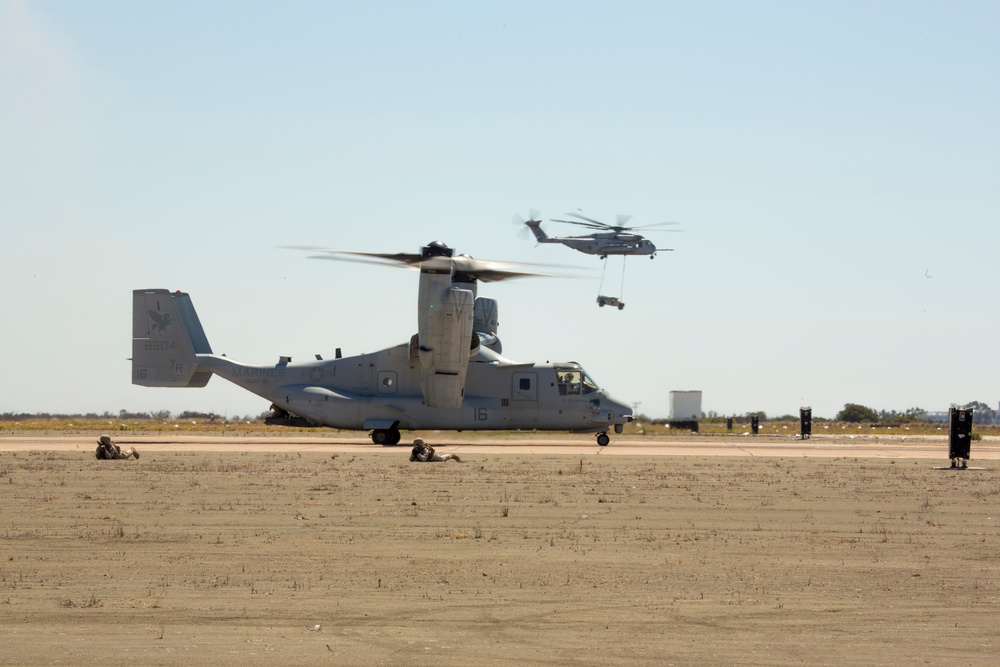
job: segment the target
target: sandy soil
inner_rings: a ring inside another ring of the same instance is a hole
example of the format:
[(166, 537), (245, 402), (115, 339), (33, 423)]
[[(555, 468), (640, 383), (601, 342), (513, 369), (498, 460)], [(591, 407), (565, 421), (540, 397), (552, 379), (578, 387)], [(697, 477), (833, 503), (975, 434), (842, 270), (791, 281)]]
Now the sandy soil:
[(139, 461), (96, 461), (92, 434), (48, 438), (0, 437), (0, 665), (216, 664), (351, 665), (803, 665), (996, 664), (1000, 649), (1000, 488), (995, 445), (973, 445), (973, 471), (945, 471), (947, 443), (710, 440), (653, 443), (621, 439), (604, 449), (582, 440), (509, 438), (469, 446), (460, 434), (441, 451), (460, 451), (464, 463), (410, 464), (407, 447), (378, 448), (358, 438), (263, 439), (131, 436), (143, 454)]

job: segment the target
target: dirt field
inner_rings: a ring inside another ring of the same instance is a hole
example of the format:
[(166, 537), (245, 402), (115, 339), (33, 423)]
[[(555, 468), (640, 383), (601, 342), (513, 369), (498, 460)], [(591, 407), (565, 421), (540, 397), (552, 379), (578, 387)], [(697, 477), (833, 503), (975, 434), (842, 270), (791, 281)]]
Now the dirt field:
[(65, 437), (0, 441), (0, 665), (537, 665), (995, 665), (1000, 655), (1000, 452), (989, 446), (973, 446), (975, 470), (945, 471), (947, 445), (937, 442), (908, 451), (882, 443), (849, 456), (851, 444), (813, 441), (818, 456), (791, 449), (756, 455), (746, 441), (715, 443), (730, 456), (707, 456), (698, 443), (534, 448), (507, 441), (492, 447), (443, 447), (461, 453), (464, 463), (410, 464), (407, 449), (299, 438), (290, 442), (139, 438), (140, 461), (96, 461), (91, 434)]

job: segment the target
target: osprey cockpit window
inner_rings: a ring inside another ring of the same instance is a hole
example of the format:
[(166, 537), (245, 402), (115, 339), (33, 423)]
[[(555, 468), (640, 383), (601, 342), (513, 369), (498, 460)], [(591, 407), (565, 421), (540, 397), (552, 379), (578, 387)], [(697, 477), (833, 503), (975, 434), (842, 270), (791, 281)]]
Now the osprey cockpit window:
[(595, 382), (584, 372), (578, 369), (571, 369), (563, 370), (557, 369), (558, 387), (560, 395), (584, 395), (598, 390), (598, 388)]

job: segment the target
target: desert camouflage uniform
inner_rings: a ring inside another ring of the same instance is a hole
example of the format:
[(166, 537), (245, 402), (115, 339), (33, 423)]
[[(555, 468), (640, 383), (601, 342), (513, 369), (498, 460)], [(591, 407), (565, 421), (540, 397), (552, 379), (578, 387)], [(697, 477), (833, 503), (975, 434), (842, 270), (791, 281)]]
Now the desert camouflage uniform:
[(414, 445), (411, 451), (410, 462), (436, 462), (451, 461), (460, 462), (458, 455), (450, 454), (440, 455), (436, 454), (434, 448), (428, 445), (420, 438), (415, 438)]
[(96, 458), (101, 459), (122, 459), (139, 458), (139, 453), (135, 448), (131, 447), (123, 451), (118, 445), (114, 444), (109, 435), (102, 435), (98, 440), (98, 446), (96, 452)]

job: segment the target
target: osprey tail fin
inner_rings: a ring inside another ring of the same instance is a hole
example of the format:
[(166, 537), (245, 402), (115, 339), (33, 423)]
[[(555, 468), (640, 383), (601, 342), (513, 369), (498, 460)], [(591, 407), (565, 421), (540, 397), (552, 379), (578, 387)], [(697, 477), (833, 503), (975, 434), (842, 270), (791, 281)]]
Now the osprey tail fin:
[(163, 289), (133, 290), (132, 383), (137, 385), (163, 387), (204, 387), (212, 376), (211, 371), (198, 371), (198, 354), (211, 354), (212, 350), (188, 294), (179, 291), (173, 292)]

